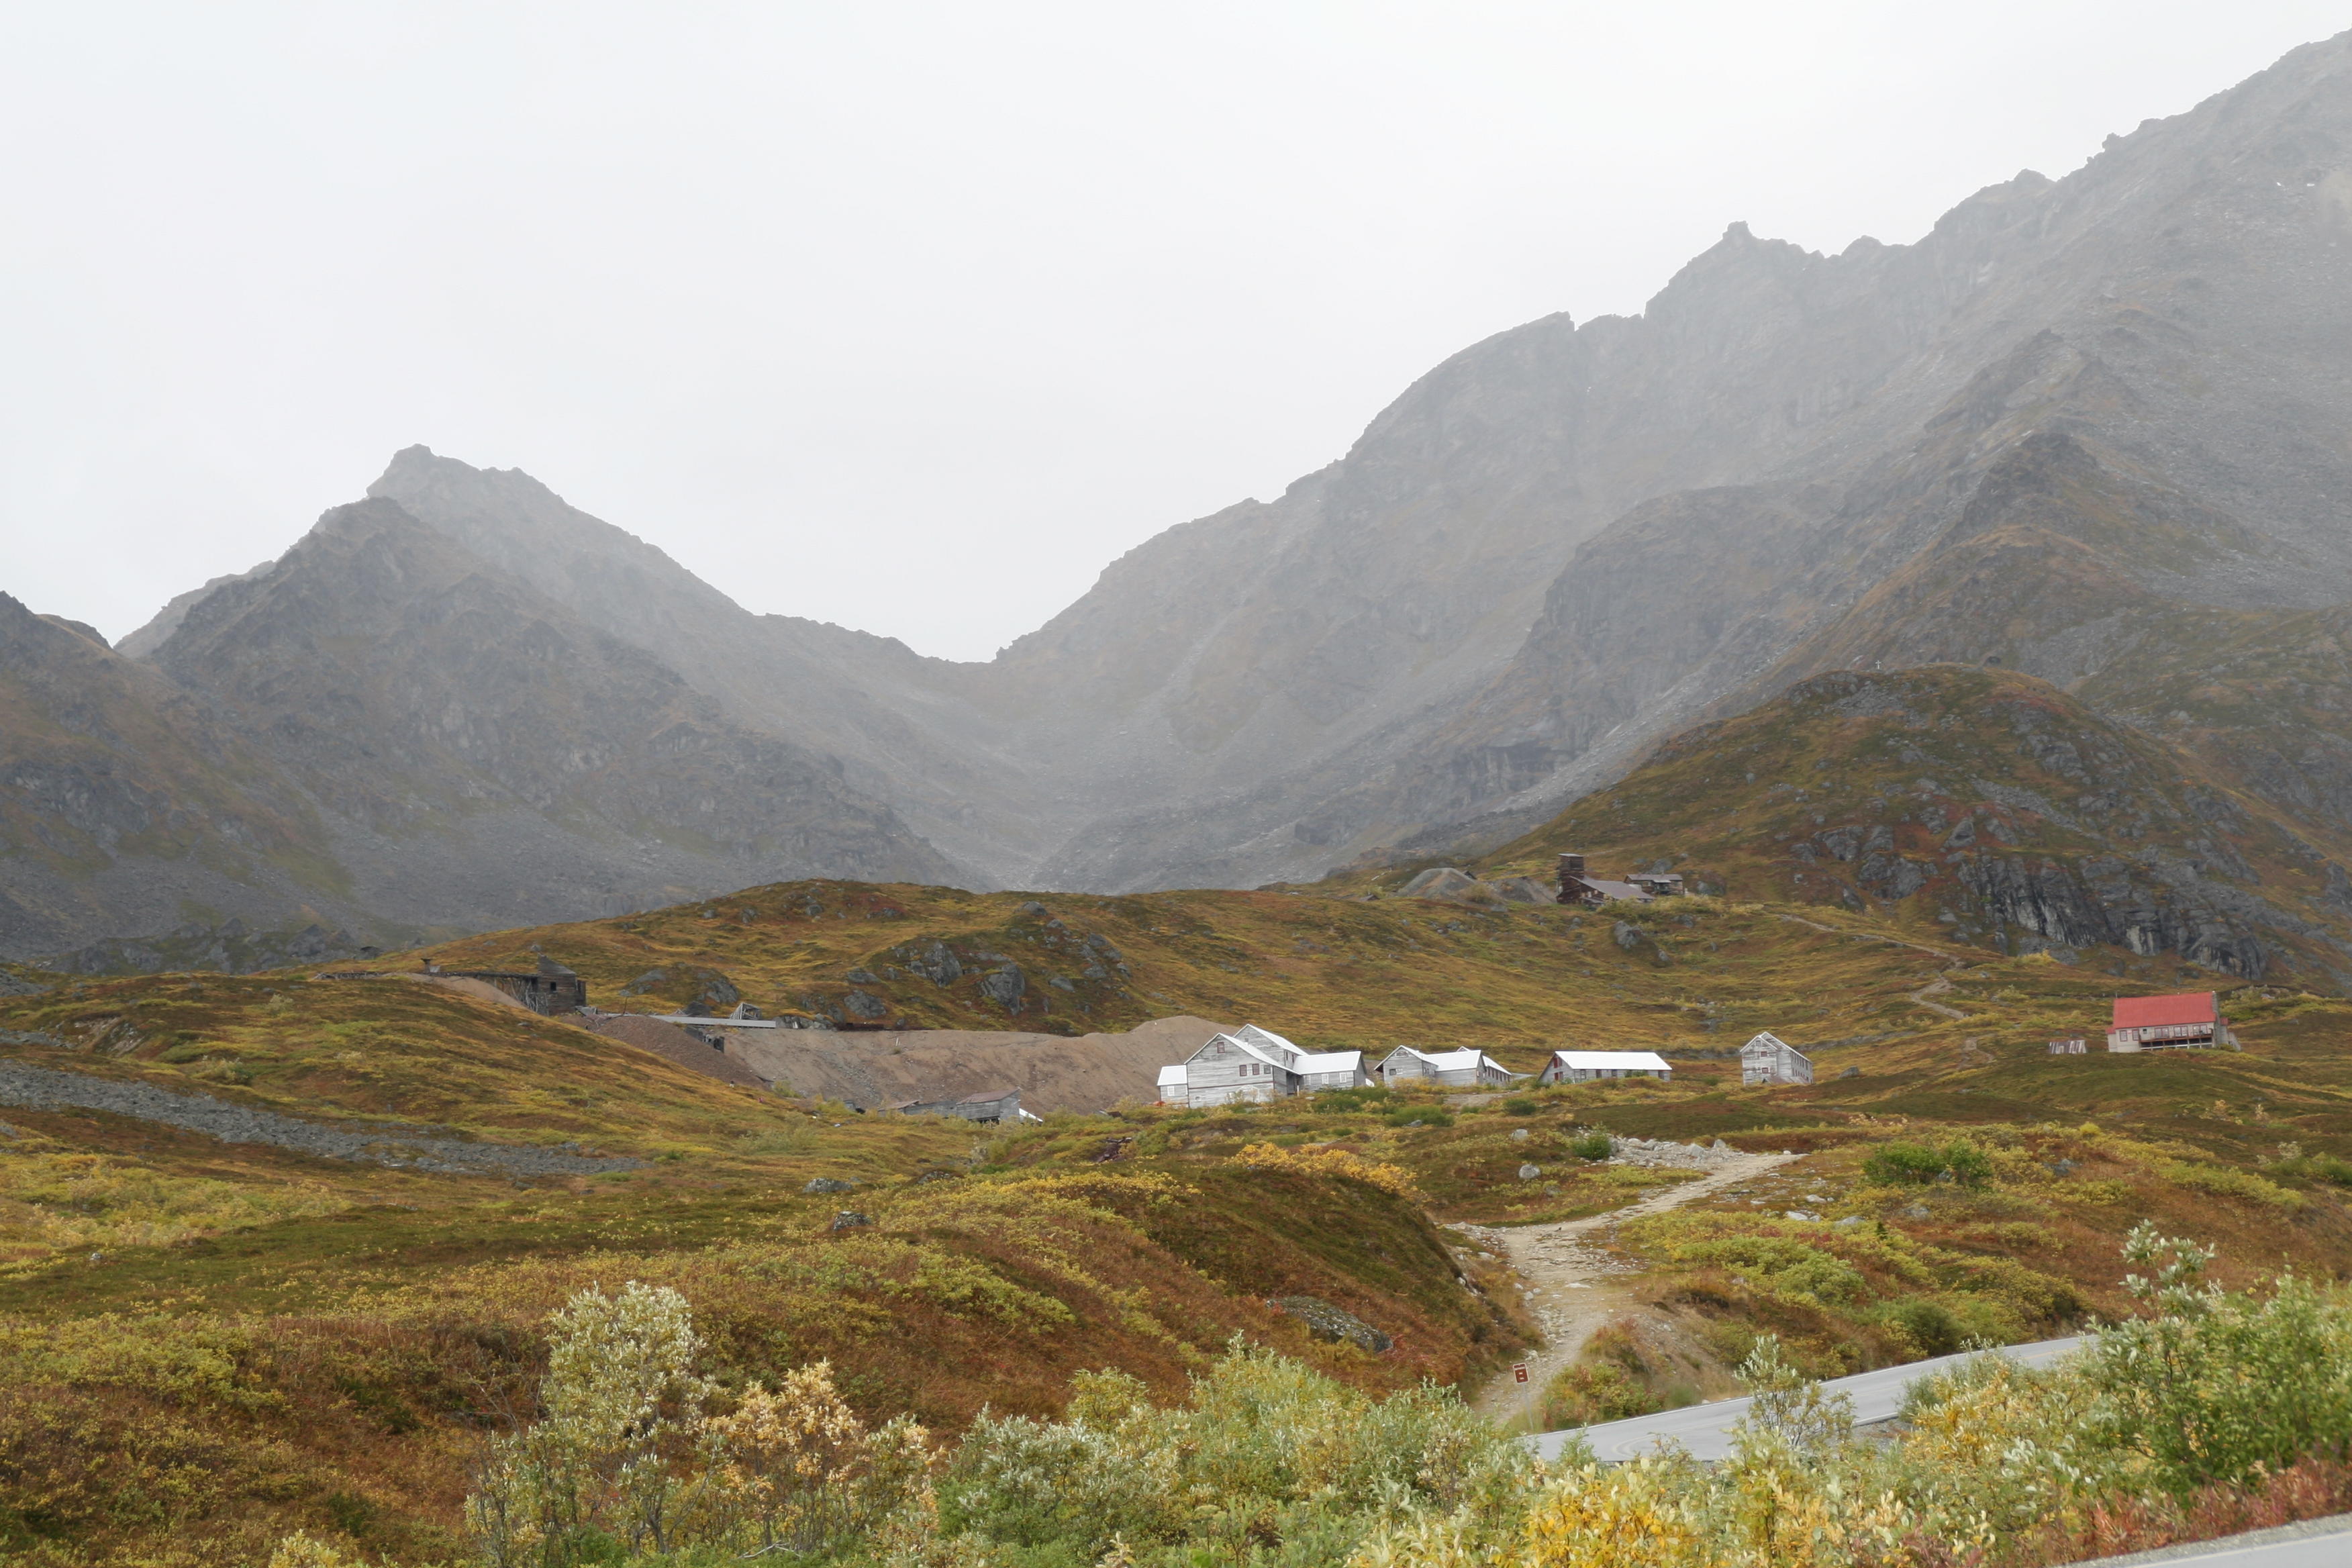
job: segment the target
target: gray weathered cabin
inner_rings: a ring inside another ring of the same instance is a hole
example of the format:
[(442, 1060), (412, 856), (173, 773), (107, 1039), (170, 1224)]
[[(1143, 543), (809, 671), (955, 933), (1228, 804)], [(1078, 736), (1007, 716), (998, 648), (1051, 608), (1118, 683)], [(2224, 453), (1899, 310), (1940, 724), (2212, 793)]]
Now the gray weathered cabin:
[(1307, 1052), (1277, 1034), (1247, 1024), (1234, 1031), (1214, 1036), (1183, 1062), (1162, 1068), (1158, 1079), (1160, 1101), (1194, 1107), (1213, 1106), (1240, 1100), (1256, 1101), (1328, 1089), (1365, 1087), (1370, 1082), (1360, 1051)]
[(1432, 1053), (1400, 1046), (1381, 1062), (1377, 1070), (1382, 1081), (1391, 1087), (1414, 1082), (1430, 1082), (1448, 1088), (1469, 1089), (1504, 1089), (1532, 1075), (1513, 1073), (1475, 1047)]
[(1759, 1032), (1741, 1047), (1742, 1084), (1749, 1087), (1778, 1084), (1810, 1084), (1812, 1080), (1812, 1067), (1810, 1058), (1769, 1032)]
[(1656, 1053), (1621, 1051), (1581, 1051), (1556, 1050), (1539, 1076), (1539, 1082), (1549, 1085), (1637, 1077), (1671, 1079), (1672, 1066)]

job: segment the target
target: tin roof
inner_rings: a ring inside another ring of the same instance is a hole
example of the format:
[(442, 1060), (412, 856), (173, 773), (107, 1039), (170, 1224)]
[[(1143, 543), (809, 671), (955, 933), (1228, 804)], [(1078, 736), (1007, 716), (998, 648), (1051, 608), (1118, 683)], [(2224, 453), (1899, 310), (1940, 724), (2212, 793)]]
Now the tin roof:
[(2118, 1029), (2214, 1023), (2217, 1019), (2214, 993), (2205, 993), (2138, 997), (2120, 997), (2114, 999), (2112, 1028)]
[(1188, 1081), (1188, 1072), (1185, 1064), (1174, 1064), (1160, 1068), (1157, 1081), (1160, 1088), (1184, 1087)]
[(1305, 1054), (1300, 1048), (1284, 1037), (1252, 1024), (1244, 1024), (1234, 1032), (1233, 1037), (1263, 1049), (1285, 1053)]
[(1290, 1047), (1286, 1055), (1280, 1049), (1254, 1044), (1236, 1034), (1220, 1033), (1210, 1037), (1187, 1060), (1196, 1060), (1221, 1043), (1236, 1050), (1242, 1055), (1265, 1065), (1286, 1072), (1296, 1073), (1300, 1069), (1294, 1064), (1304, 1054)]
[(1362, 1054), (1360, 1050), (1319, 1053), (1303, 1053), (1291, 1061), (1291, 1070), (1302, 1074), (1314, 1074), (1354, 1070), (1360, 1065)]
[(1554, 1059), (1564, 1067), (1592, 1069), (1671, 1070), (1670, 1065), (1656, 1053), (1624, 1051), (1578, 1051), (1559, 1050), (1553, 1053)]
[(1436, 1071), (1454, 1071), (1473, 1070), (1483, 1065), (1493, 1068), (1513, 1078), (1525, 1078), (1532, 1075), (1510, 1073), (1476, 1047), (1466, 1047), (1446, 1052), (1426, 1052), (1409, 1047), (1398, 1047), (1383, 1060), (1392, 1060), (1400, 1054), (1413, 1057)]

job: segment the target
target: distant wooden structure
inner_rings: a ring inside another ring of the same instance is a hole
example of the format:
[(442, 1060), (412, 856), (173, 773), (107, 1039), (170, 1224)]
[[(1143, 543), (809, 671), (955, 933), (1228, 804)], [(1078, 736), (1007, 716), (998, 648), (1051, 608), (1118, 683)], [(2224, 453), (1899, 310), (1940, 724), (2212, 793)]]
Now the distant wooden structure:
[(1571, 1083), (1638, 1077), (1646, 1077), (1664, 1080), (1672, 1079), (1672, 1066), (1656, 1053), (1621, 1051), (1582, 1051), (1555, 1050), (1538, 1080), (1544, 1084)]
[(1812, 1065), (1809, 1058), (1768, 1031), (1756, 1034), (1740, 1049), (1743, 1086), (1751, 1087), (1781, 1084), (1809, 1084), (1813, 1081)]
[(2085, 1038), (2074, 1038), (2053, 1039), (2048, 1042), (2049, 1055), (2081, 1055), (2086, 1053), (2087, 1044)]
[(442, 970), (437, 965), (428, 966), (428, 973), (474, 980), (489, 984), (535, 1012), (551, 1016), (579, 1011), (587, 1005), (588, 994), (585, 984), (573, 970), (541, 958), (535, 972)]
[(1203, 1108), (1237, 1101), (1258, 1101), (1330, 1089), (1367, 1087), (1370, 1081), (1360, 1051), (1308, 1052), (1278, 1035), (1250, 1024), (1213, 1037), (1182, 1062), (1162, 1068), (1158, 1077), (1158, 1094), (1161, 1103)]
[(1513, 1073), (1475, 1047), (1433, 1053), (1400, 1046), (1381, 1062), (1377, 1070), (1383, 1082), (1391, 1087), (1409, 1082), (1433, 1082), (1447, 1088), (1475, 1089), (1503, 1089), (1534, 1075)]
[[(1634, 881), (1599, 879), (1587, 873), (1584, 855), (1565, 852), (1559, 857), (1559, 892), (1557, 901), (1562, 904), (1596, 909), (1611, 901), (1649, 902), (1655, 895)], [(1675, 891), (1680, 892), (1681, 878), (1670, 877)]]
[(1022, 1111), (1018, 1087), (983, 1090), (952, 1100), (905, 1102), (892, 1108), (900, 1114), (949, 1116), (985, 1123), (1039, 1120)]
[(2111, 1052), (2128, 1053), (2168, 1049), (2235, 1047), (2238, 1043), (2220, 1017), (2213, 992), (2115, 999), (2105, 1047)]

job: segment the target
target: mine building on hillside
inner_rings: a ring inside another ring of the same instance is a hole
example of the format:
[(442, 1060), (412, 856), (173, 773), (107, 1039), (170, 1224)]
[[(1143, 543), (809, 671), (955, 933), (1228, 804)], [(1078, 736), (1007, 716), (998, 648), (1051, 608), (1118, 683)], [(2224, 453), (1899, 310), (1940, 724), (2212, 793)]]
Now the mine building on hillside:
[(1257, 1101), (1329, 1089), (1368, 1087), (1370, 1081), (1360, 1051), (1308, 1052), (1280, 1036), (1251, 1024), (1213, 1037), (1183, 1062), (1161, 1068), (1158, 1079), (1160, 1102), (1198, 1108), (1239, 1101)]
[(1624, 880), (1655, 898), (1682, 896), (1685, 891), (1685, 881), (1681, 874), (1670, 872), (1630, 872)]
[(1435, 1053), (1423, 1052), (1409, 1047), (1399, 1047), (1379, 1064), (1378, 1072), (1382, 1081), (1390, 1087), (1416, 1082), (1432, 1082), (1444, 1087), (1467, 1089), (1505, 1089), (1533, 1075), (1512, 1073), (1475, 1047)]
[[(1630, 880), (1610, 880), (1587, 875), (1584, 855), (1565, 852), (1559, 857), (1559, 903), (1594, 909), (1612, 901), (1648, 902), (1654, 895)], [(1680, 878), (1672, 878), (1676, 891), (1680, 891)]]
[(2110, 1052), (2134, 1052), (2184, 1048), (2235, 1047), (2238, 1043), (2219, 1016), (2213, 992), (2167, 995), (2116, 998), (2105, 1046)]
[(1768, 1031), (1756, 1034), (1740, 1049), (1743, 1087), (1785, 1084), (1810, 1084), (1813, 1079), (1811, 1059)]
[(1651, 1052), (1555, 1050), (1538, 1080), (1544, 1084), (1571, 1083), (1636, 1077), (1671, 1079), (1672, 1068), (1661, 1056)]
[(900, 1114), (950, 1116), (979, 1122), (995, 1123), (1041, 1120), (1021, 1110), (1018, 1087), (984, 1090), (951, 1100), (904, 1102), (892, 1108)]
[(541, 956), (534, 972), (443, 970), (437, 964), (428, 965), (427, 973), (486, 983), (533, 1011), (551, 1016), (577, 1012), (587, 1006), (587, 988), (576, 972)]

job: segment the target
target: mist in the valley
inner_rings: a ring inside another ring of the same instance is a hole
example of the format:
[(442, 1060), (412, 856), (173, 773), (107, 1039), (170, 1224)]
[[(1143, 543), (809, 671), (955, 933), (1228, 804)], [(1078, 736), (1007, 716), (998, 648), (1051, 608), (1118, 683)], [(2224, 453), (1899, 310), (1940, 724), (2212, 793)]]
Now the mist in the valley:
[(1069, 602), (1117, 555), (1166, 526), (1282, 487), (1341, 453), (1381, 405), (1451, 352), (1546, 313), (1631, 312), (1734, 219), (1816, 249), (1916, 239), (1959, 195), (2031, 166), (2060, 175), (2147, 114), (2171, 114), (2342, 24), (2336, 5), (2000, 0), (1965, 10), (1815, 2), (1779, 6), (1577, 5), (803, 6), (531, 5), (15, 6), (0, 16), (0, 191), (10, 216), (1, 255), (0, 589), (120, 638), (176, 592), (277, 554), (408, 444), (537, 475), (578, 505), (644, 535), (747, 606), (861, 626), (939, 655), (980, 658)]

